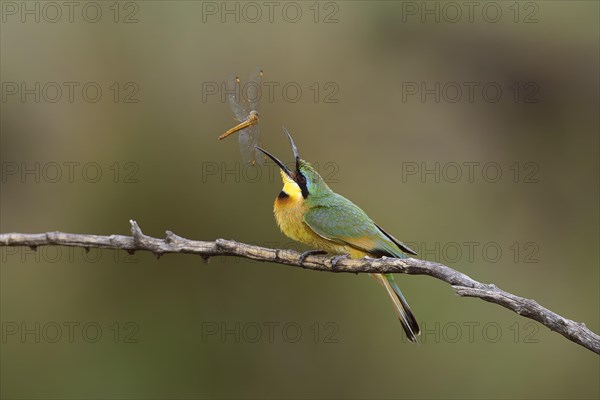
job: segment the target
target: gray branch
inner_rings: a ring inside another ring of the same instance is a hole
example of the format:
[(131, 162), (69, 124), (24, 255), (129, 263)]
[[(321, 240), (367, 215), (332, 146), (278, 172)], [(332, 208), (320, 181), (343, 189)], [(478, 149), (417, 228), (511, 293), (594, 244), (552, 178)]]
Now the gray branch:
[(600, 336), (588, 329), (585, 325), (563, 317), (551, 311), (532, 300), (517, 296), (502, 290), (491, 284), (484, 284), (474, 280), (468, 276), (442, 264), (413, 258), (404, 259), (386, 258), (340, 259), (332, 263), (332, 259), (324, 256), (308, 255), (301, 264), (300, 259), (301, 254), (293, 250), (271, 249), (219, 238), (215, 242), (188, 240), (167, 230), (165, 239), (154, 238), (143, 234), (137, 222), (130, 220), (132, 236), (113, 235), (105, 236), (52, 232), (37, 234), (26, 234), (16, 233), (0, 234), (0, 246), (28, 246), (32, 248), (49, 245), (124, 250), (130, 253), (137, 251), (150, 251), (157, 257), (169, 253), (183, 253), (200, 255), (205, 262), (214, 256), (236, 256), (264, 262), (270, 262), (308, 269), (331, 272), (376, 273), (400, 273), (431, 276), (450, 284), (459, 296), (474, 297), (497, 304), (525, 317), (535, 320), (572, 341), (600, 355)]

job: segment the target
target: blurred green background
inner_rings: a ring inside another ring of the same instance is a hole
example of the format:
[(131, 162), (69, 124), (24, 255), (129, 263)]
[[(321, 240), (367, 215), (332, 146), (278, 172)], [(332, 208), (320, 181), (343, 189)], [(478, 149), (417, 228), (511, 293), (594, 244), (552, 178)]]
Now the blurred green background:
[[(234, 73), (245, 79), (256, 65), (261, 66), (274, 95), (261, 98), (262, 145), (287, 162), (292, 154), (280, 126), (289, 127), (304, 158), (317, 164), (332, 188), (355, 202), (396, 237), (416, 247), (421, 257), (443, 262), (477, 279), (532, 299), (599, 332), (599, 193), (598, 132), (599, 4), (591, 1), (475, 2), (471, 13), (463, 3), (427, 2), (293, 2), (255, 3), (178, 1), (96, 2), (55, 3), (1, 2), (1, 232), (66, 232), (128, 235), (130, 219), (136, 219), (146, 234), (161, 237), (166, 229), (197, 240), (228, 238), (272, 247), (305, 249), (282, 236), (273, 220), (272, 203), (282, 184), (272, 167), (243, 167), (235, 137), (222, 142), (215, 138), (236, 122), (221, 93), (210, 92)], [(599, 357), (540, 325), (497, 306), (474, 299), (458, 298), (447, 285), (425, 276), (397, 276), (424, 330), (419, 347), (407, 342), (385, 293), (366, 275), (321, 273), (230, 258), (214, 258), (207, 264), (191, 255), (167, 255), (158, 260), (150, 254), (55, 248), (25, 249), (1, 248), (1, 394), (3, 398), (470, 398), (599, 398)]]

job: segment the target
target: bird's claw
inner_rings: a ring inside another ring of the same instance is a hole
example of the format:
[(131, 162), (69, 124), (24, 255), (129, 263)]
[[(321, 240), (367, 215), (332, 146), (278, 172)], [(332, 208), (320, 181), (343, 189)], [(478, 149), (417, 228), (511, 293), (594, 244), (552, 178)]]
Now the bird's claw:
[(338, 255), (331, 258), (331, 266), (333, 271), (337, 270), (337, 265), (339, 261), (350, 258), (348, 254), (340, 254), (342, 255)]
[(325, 254), (328, 252), (321, 250), (309, 250), (302, 253), (301, 254), (299, 258), (299, 263), (302, 267), (307, 256), (312, 255), (320, 255)]

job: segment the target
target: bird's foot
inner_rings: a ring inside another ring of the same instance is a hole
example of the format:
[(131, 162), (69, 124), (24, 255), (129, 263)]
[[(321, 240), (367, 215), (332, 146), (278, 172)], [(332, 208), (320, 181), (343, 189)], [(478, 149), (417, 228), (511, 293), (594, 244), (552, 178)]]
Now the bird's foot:
[(337, 265), (339, 261), (350, 258), (349, 254), (340, 254), (342, 255), (338, 255), (331, 258), (331, 266), (333, 271), (336, 271), (337, 269)]
[(307, 256), (312, 255), (320, 255), (327, 254), (327, 252), (322, 250), (309, 250), (302, 253), (301, 254), (299, 258), (299, 263), (302, 267)]

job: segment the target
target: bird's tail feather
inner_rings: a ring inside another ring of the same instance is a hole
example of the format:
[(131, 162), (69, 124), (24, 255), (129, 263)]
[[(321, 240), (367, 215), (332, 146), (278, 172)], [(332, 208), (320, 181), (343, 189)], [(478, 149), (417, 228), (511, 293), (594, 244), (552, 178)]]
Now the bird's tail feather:
[(413, 342), (417, 342), (417, 337), (420, 333), (420, 329), (415, 317), (402, 293), (393, 280), (393, 277), (380, 274), (372, 274), (385, 288), (393, 303), (397, 313), (398, 317), (409, 340)]

